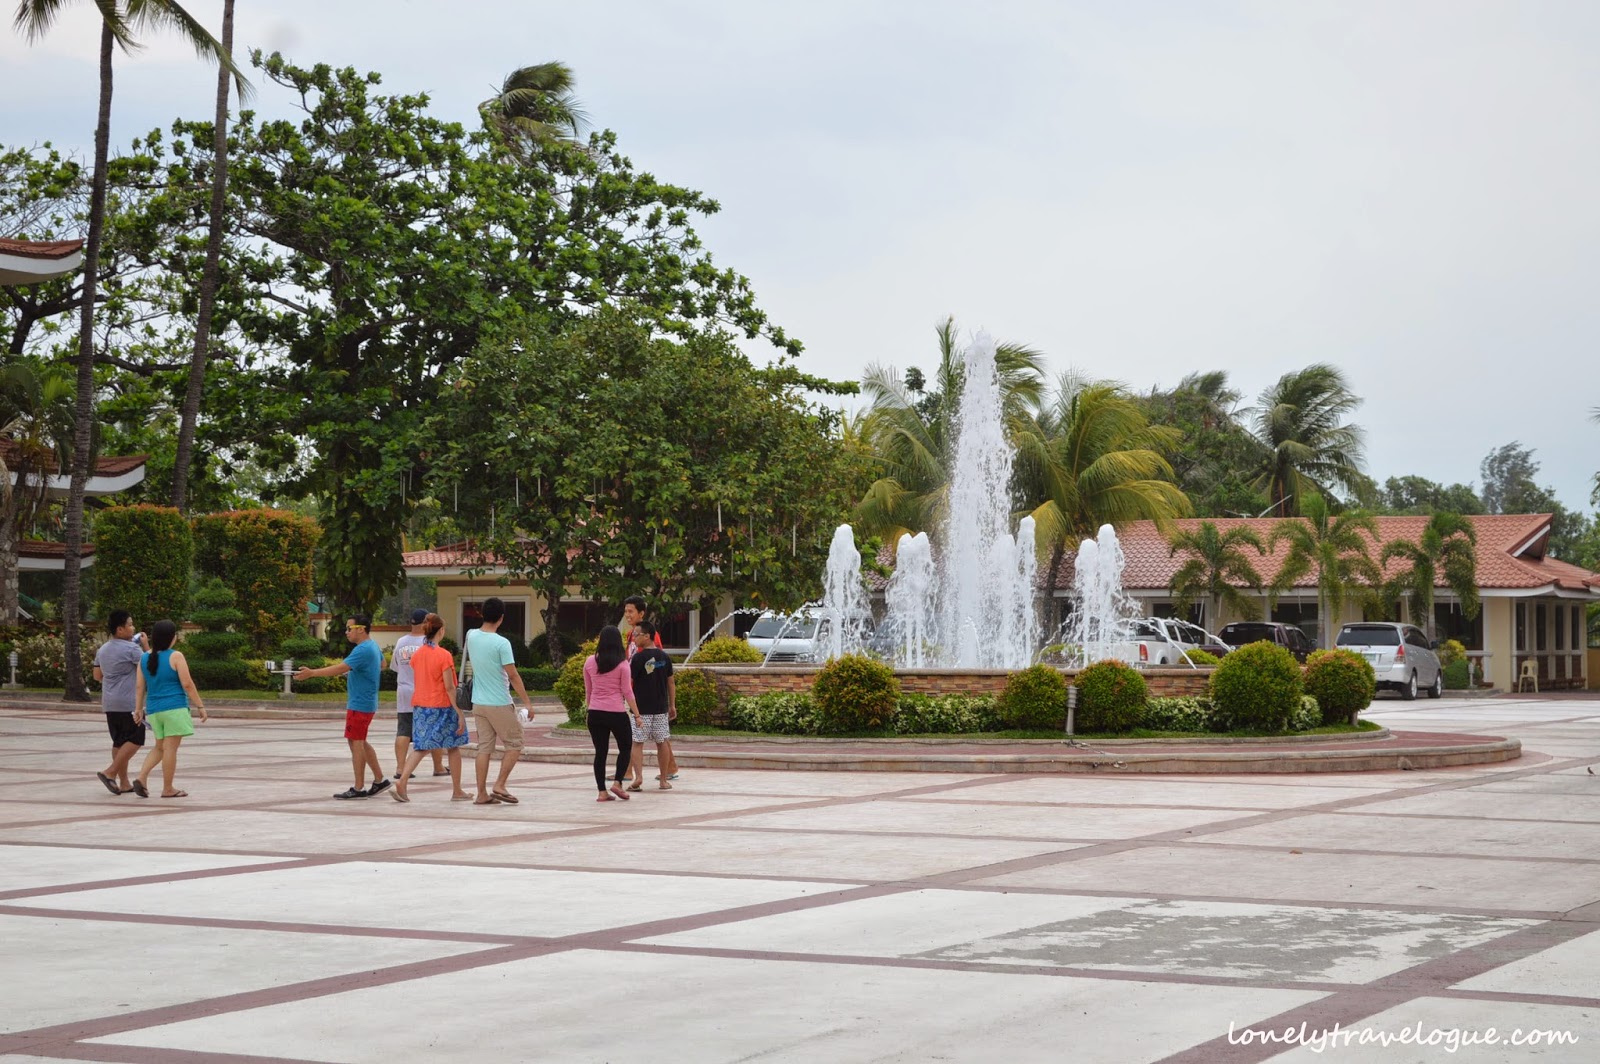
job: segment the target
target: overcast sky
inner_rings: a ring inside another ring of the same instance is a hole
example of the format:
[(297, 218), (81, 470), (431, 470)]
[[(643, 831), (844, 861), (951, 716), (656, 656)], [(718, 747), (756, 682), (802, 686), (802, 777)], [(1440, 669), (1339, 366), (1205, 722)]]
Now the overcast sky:
[[(1250, 399), (1281, 374), (1319, 360), (1341, 365), (1362, 397), (1371, 473), (1472, 482), (1488, 450), (1513, 438), (1537, 449), (1541, 477), (1569, 506), (1587, 508), (1590, 477), (1600, 465), (1600, 427), (1587, 418), (1600, 399), (1594, 352), (1600, 329), (1600, 3), (1578, 2), (1013, 2), (513, 2), (509, 0), (238, 0), (238, 46), (380, 71), (389, 90), (431, 93), (437, 113), (466, 122), (507, 70), (552, 58), (573, 66), (584, 107), (641, 169), (714, 195), (724, 212), (698, 226), (718, 261), (746, 273), (773, 319), (806, 344), (805, 370), (848, 379), (869, 362), (930, 366), (940, 318), (1042, 348), (1056, 370), (1074, 367), (1142, 389), (1220, 367)], [(88, 148), (93, 134), (97, 29), (84, 1), (36, 46), (0, 28), (0, 142)], [(118, 60), (113, 144), (175, 117), (209, 117), (214, 79), (183, 45), (157, 37), (136, 57)], [(281, 114), (286, 100), (258, 78), (257, 111)], [(215, 30), (222, 3), (193, 0), (187, 7)]]

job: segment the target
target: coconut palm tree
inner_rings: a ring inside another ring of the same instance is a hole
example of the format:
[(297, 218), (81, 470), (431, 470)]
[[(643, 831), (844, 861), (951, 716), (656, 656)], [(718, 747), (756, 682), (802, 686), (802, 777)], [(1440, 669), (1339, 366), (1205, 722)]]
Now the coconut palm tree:
[[(955, 319), (951, 316), (938, 326), (938, 359), (931, 392), (913, 391), (891, 366), (869, 365), (863, 375), (863, 390), (870, 403), (859, 424), (860, 437), (871, 449), (877, 476), (857, 506), (853, 520), (864, 534), (879, 534), (892, 543), (901, 533), (923, 531), (937, 524), (949, 478), (948, 462), (963, 381), (962, 362)], [(1013, 440), (1037, 430), (1032, 416), (1044, 392), (1043, 354), (1032, 348), (1010, 342), (997, 344), (995, 356), (1007, 429)]]
[[(94, 380), (95, 359), (93, 323), (101, 245), (105, 223), (113, 60), (116, 46), (130, 53), (138, 47), (137, 32), (152, 29), (173, 29), (193, 44), (200, 55), (223, 63), (243, 88), (243, 78), (226, 49), (175, 0), (93, 0), (101, 16), (99, 59), (99, 93), (88, 229), (84, 253), (79, 349), (76, 361), (76, 389), (72, 468), (64, 519), (66, 541), (63, 582), (63, 615), (65, 622), (65, 698), (82, 702), (89, 697), (81, 675), (79, 628), (84, 495), (89, 477), (95, 401)], [(29, 39), (37, 39), (48, 31), (68, 5), (68, 0), (20, 0), (14, 25)]]
[(1375, 539), (1379, 532), (1374, 518), (1357, 510), (1334, 515), (1320, 494), (1311, 493), (1301, 500), (1301, 516), (1276, 523), (1267, 541), (1268, 552), (1286, 540), (1290, 549), (1270, 589), (1274, 600), (1310, 572), (1316, 578), (1320, 645), (1327, 648), (1332, 631), (1348, 596), (1378, 585), (1382, 575), (1369, 553), (1369, 536)]
[(1379, 560), (1384, 566), (1393, 559), (1402, 559), (1407, 566), (1390, 581), (1395, 590), (1409, 593), (1412, 620), (1426, 630), (1430, 639), (1434, 638), (1435, 623), (1433, 606), (1436, 586), (1441, 578), (1457, 597), (1468, 620), (1476, 617), (1480, 608), (1476, 569), (1476, 531), (1471, 521), (1459, 514), (1440, 512), (1430, 518), (1418, 541), (1394, 540), (1384, 545)]
[(1257, 598), (1243, 594), (1242, 588), (1250, 588), (1259, 593), (1263, 585), (1262, 578), (1243, 548), (1253, 547), (1258, 557), (1265, 553), (1262, 541), (1249, 526), (1236, 525), (1222, 533), (1213, 521), (1203, 521), (1192, 531), (1174, 531), (1169, 537), (1169, 557), (1184, 551), (1189, 557), (1173, 576), (1170, 586), (1177, 605), (1183, 609), (1196, 600), (1204, 601), (1204, 626), (1210, 628), (1219, 621), (1223, 604), (1248, 620), (1257, 615)]
[(512, 156), (525, 163), (545, 145), (577, 143), (588, 120), (573, 93), (574, 73), (565, 63), (551, 61), (523, 67), (508, 74), (496, 94), (479, 104), (479, 112), (486, 126), (496, 131)]
[(1252, 433), (1267, 453), (1256, 483), (1283, 516), (1301, 513), (1300, 501), (1313, 492), (1328, 498), (1336, 486), (1355, 494), (1370, 484), (1362, 468), (1364, 460), (1364, 431), (1344, 420), (1363, 401), (1351, 391), (1342, 372), (1329, 364), (1316, 364), (1286, 375), (1262, 392), (1252, 413)]
[(0, 368), (0, 624), (16, 624), (18, 617), (18, 544), (46, 504), (50, 474), (69, 465), (73, 425), (74, 398), (72, 381), (61, 372), (19, 361)]

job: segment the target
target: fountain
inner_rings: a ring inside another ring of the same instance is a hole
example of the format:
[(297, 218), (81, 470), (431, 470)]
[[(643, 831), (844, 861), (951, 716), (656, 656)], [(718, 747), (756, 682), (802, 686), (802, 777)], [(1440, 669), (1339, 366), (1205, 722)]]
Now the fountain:
[(1130, 621), (1142, 612), (1138, 604), (1125, 592), (1122, 582), (1125, 558), (1113, 527), (1108, 524), (1101, 527), (1096, 538), (1083, 540), (1076, 555), (1073, 580), (1073, 610), (1062, 628), (1062, 640), (1068, 647), (1067, 660), (1082, 666), (1111, 656), (1113, 644), (1128, 640)]
[(861, 555), (855, 545), (853, 530), (849, 524), (842, 524), (836, 529), (831, 543), (824, 576), (824, 590), (819, 638), (818, 657), (829, 659), (860, 652), (864, 647), (871, 622), (871, 613), (867, 591), (861, 576)]

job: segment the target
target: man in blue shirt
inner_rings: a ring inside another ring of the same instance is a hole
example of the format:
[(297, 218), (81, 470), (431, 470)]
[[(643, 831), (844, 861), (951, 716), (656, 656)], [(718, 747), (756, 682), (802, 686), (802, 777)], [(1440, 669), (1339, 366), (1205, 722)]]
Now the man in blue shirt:
[[(379, 676), (383, 667), (383, 654), (370, 636), (371, 616), (357, 613), (346, 623), (345, 634), (353, 648), (342, 662), (316, 669), (303, 667), (296, 671), (296, 680), (347, 675), (347, 714), (344, 734), (351, 752), (354, 786), (333, 796), (342, 800), (365, 798), (379, 794), (392, 785), (390, 780), (384, 777), (376, 751), (366, 739), (378, 702)], [(374, 781), (370, 789), (363, 789), (365, 771), (370, 766)]]

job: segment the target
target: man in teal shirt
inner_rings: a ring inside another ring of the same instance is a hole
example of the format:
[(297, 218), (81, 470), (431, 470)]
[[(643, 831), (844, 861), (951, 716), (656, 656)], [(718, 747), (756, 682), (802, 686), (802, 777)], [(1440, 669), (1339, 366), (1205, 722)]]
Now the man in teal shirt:
[[(505, 617), (503, 600), (492, 596), (483, 603), (481, 627), (466, 634), (465, 651), (472, 679), (472, 710), (477, 726), (476, 780), (477, 788), (476, 805), (517, 804), (518, 799), (507, 791), (509, 778), (523, 748), (523, 731), (513, 706), (510, 689), (515, 688), (527, 713), (532, 716), (531, 702), (516, 667), (510, 641), (497, 633)], [(492, 788), (488, 786), (488, 774), (497, 738), (504, 749), (498, 777)]]
[[(391, 786), (391, 781), (384, 777), (377, 754), (366, 738), (377, 708), (379, 679), (383, 666), (383, 654), (370, 636), (371, 616), (357, 613), (347, 621), (345, 633), (353, 648), (342, 662), (316, 669), (303, 667), (296, 671), (296, 679), (303, 680), (314, 677), (347, 676), (347, 711), (344, 735), (350, 748), (355, 786), (333, 796), (342, 800), (365, 798), (379, 794)], [(371, 789), (364, 789), (365, 771), (370, 766), (374, 781)]]

